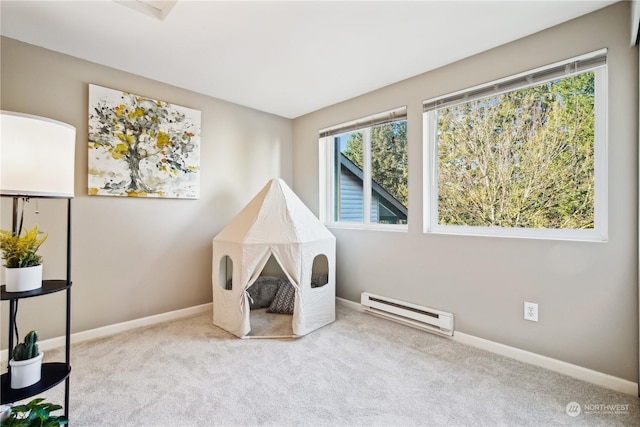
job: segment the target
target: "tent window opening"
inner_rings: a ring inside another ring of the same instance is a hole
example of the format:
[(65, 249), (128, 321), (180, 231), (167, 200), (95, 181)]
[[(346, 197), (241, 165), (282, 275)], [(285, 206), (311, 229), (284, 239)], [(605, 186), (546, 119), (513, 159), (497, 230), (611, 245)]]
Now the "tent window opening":
[(312, 265), (311, 288), (319, 288), (325, 286), (328, 282), (328, 258), (322, 254), (315, 257)]
[(222, 288), (228, 290), (233, 290), (233, 262), (229, 256), (225, 255), (220, 261), (219, 276), (219, 283)]

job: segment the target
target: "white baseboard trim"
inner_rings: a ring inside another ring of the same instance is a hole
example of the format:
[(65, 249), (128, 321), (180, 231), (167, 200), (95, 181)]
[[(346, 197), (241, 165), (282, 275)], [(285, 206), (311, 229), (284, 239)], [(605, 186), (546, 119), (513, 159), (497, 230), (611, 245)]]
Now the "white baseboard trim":
[(337, 305), (357, 310), (358, 311), (364, 312), (364, 310), (361, 304), (356, 302), (351, 301), (343, 298), (337, 297), (336, 298), (336, 303)]
[[(212, 303), (208, 303), (201, 305), (187, 308), (124, 322), (97, 328), (72, 334), (70, 339), (72, 344), (108, 336), (134, 329), (180, 318), (208, 311), (212, 312)], [(45, 351), (65, 346), (65, 337), (61, 336), (41, 341), (38, 344), (40, 350)], [(8, 360), (8, 351), (5, 349), (0, 352), (0, 361), (5, 362)]]
[(602, 386), (610, 389), (634, 396), (638, 396), (638, 384), (627, 380), (552, 358), (488, 340), (456, 331), (451, 339), (458, 342), (482, 349), (550, 370), (578, 379)]
[[(554, 371), (565, 375), (601, 386), (630, 395), (637, 396), (639, 391), (637, 383), (559, 360), (520, 349), (477, 337), (457, 331), (455, 331), (452, 337), (444, 336), (442, 337), (458, 342), (518, 360), (527, 363)], [(361, 304), (337, 297), (336, 300), (338, 305), (364, 312)]]

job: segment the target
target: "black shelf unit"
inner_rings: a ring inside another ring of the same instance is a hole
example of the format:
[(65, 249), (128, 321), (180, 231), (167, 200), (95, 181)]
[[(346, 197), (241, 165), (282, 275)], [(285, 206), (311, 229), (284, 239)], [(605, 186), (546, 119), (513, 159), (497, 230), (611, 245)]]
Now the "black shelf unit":
[(8, 365), (8, 372), (2, 375), (0, 380), (1, 404), (8, 404), (40, 394), (65, 381), (65, 394), (64, 411), (65, 417), (69, 418), (69, 388), (71, 367), (70, 360), (71, 306), (71, 197), (62, 197), (7, 195), (3, 194), (0, 197), (12, 197), (14, 205), (14, 225), (17, 214), (17, 206), (19, 198), (27, 199), (32, 198), (61, 198), (67, 200), (67, 233), (66, 256), (66, 279), (60, 280), (44, 280), (41, 288), (23, 292), (6, 292), (6, 286), (0, 286), (0, 300), (9, 302), (8, 343), (7, 349), (10, 353), (13, 346), (15, 315), (19, 300), (24, 299), (39, 297), (59, 292), (66, 292), (65, 354), (65, 362), (48, 362), (42, 364), (42, 377), (39, 382), (28, 387), (20, 389), (11, 389), (10, 384), (10, 369)]

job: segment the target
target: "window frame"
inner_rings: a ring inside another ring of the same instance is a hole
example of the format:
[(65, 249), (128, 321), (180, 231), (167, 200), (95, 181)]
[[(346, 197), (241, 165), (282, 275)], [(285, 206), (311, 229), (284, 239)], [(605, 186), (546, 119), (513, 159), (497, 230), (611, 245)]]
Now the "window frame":
[[(408, 231), (408, 214), (406, 224), (384, 224), (371, 222), (372, 185), (371, 164), (371, 151), (370, 128), (377, 126), (398, 121), (407, 121), (407, 107), (403, 106), (380, 113), (323, 129), (319, 131), (319, 178), (320, 188), (319, 195), (320, 219), (327, 227), (334, 228), (396, 231), (403, 232)], [(336, 188), (334, 180), (336, 172), (335, 157), (335, 137), (357, 131), (363, 132), (363, 222), (339, 221), (334, 215), (336, 207)]]
[[(608, 173), (607, 146), (608, 110), (607, 106), (608, 88), (607, 65), (579, 71), (566, 76), (575, 75), (590, 71), (594, 72), (595, 87), (594, 114), (594, 229), (564, 229), (501, 227), (438, 225), (438, 156), (436, 135), (437, 131), (436, 116), (437, 107), (423, 112), (423, 201), (423, 233), (474, 236), (523, 238), (597, 242), (606, 242), (608, 238)], [(460, 91), (424, 101), (423, 105), (436, 105), (439, 100), (450, 99), (463, 94), (492, 87), (496, 88), (502, 83), (554, 68), (599, 56), (606, 56), (607, 49), (601, 50), (569, 59)], [(533, 84), (512, 87), (502, 92), (509, 92), (545, 83), (540, 81)]]

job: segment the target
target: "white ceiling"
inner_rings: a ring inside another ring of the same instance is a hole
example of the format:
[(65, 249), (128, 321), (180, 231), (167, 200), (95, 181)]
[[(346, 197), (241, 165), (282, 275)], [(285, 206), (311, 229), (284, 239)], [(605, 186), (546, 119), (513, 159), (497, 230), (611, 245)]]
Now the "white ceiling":
[(294, 118), (503, 44), (612, 4), (615, 0), (523, 1), (322, 1), (196, 1), (178, 0), (164, 20), (144, 14), (110, 0), (86, 1), (0, 1), (1, 35), (228, 101), (289, 118)]

